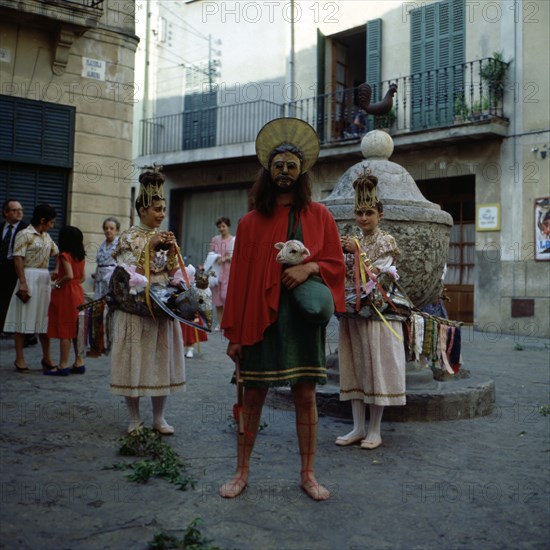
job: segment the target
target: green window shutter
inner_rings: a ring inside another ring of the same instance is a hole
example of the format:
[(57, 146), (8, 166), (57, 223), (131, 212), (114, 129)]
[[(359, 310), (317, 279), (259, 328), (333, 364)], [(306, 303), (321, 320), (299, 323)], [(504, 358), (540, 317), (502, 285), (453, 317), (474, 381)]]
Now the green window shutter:
[(211, 147), (216, 145), (217, 96), (216, 92), (205, 92), (189, 94), (184, 96), (183, 131), (182, 149), (184, 150)]
[(443, 2), (437, 6), (438, 8), (438, 18), (439, 30), (437, 38), (438, 44), (438, 58), (439, 56), (438, 64), (439, 68), (448, 67), (452, 65), (451, 44), (451, 7), (448, 2)]
[(367, 83), (372, 87), (372, 102), (380, 101), (381, 95), (381, 68), (382, 58), (381, 51), (382, 43), (381, 45), (382, 19), (376, 19), (367, 22), (366, 37), (366, 77)]
[(0, 159), (16, 162), (72, 168), (74, 148), (74, 130), (75, 108), (67, 106), (9, 96), (0, 96), (0, 126), (5, 134), (0, 141)]
[(66, 224), (66, 217), (69, 170), (62, 168), (55, 168), (37, 165), (33, 166), (7, 162), (0, 162), (0, 196), (14, 198), (20, 201), (25, 211), (24, 221), (29, 222), (35, 207), (41, 203), (47, 203), (54, 207), (57, 215), (55, 226), (49, 233), (54, 241), (58, 241), (59, 229)]
[(73, 166), (75, 108), (68, 106), (9, 96), (0, 95), (0, 184), (0, 197), (12, 197), (20, 201), (25, 211), (25, 221), (29, 222), (36, 204), (47, 203), (56, 209), (57, 216), (55, 228), (49, 234), (57, 241), (59, 229), (66, 224), (66, 217), (69, 176)]
[(410, 114), (411, 118), (411, 128), (416, 129), (422, 126), (422, 73), (424, 69), (424, 59), (423, 55), (424, 49), (424, 27), (423, 23), (424, 15), (424, 11), (421, 7), (411, 11), (411, 59), (410, 63), (411, 67), (411, 80), (410, 84), (411, 94)]
[(436, 69), (438, 64), (437, 38), (438, 32), (438, 10), (439, 4), (433, 4), (421, 9), (424, 9), (423, 25), (423, 33), (424, 37), (423, 44), (423, 53), (424, 57), (422, 71), (430, 71)]
[(461, 64), (465, 62), (465, 0), (451, 0), (451, 11), (452, 23), (450, 40), (452, 45), (451, 62), (452, 65)]
[(317, 105), (316, 130), (322, 142), (324, 141), (325, 133), (325, 80), (326, 76), (325, 69), (326, 57), (325, 53), (326, 49), (326, 36), (317, 28)]
[(453, 97), (451, 92), (452, 88), (451, 84), (452, 80), (452, 53), (451, 30), (452, 23), (451, 14), (451, 5), (447, 2), (443, 2), (437, 5), (438, 9), (438, 26), (439, 26), (437, 38), (438, 52), (438, 59), (436, 85), (434, 102), (436, 110), (436, 117), (434, 123), (444, 122), (446, 123), (450, 122), (449, 118), (452, 114)]
[(463, 79), (462, 68), (455, 66), (465, 62), (465, 0), (444, 0), (411, 11), (411, 129), (427, 128), (448, 124), (452, 115), (454, 99), (459, 91), (463, 89)]
[(421, 9), (416, 9), (411, 12), (411, 73), (414, 74), (422, 71), (423, 63), (422, 50), (423, 52), (423, 44), (422, 21), (423, 13)]
[(451, 20), (449, 42), (450, 40), (450, 65), (453, 67), (451, 71), (451, 78), (448, 88), (449, 92), (450, 113), (454, 113), (454, 105), (457, 97), (465, 97), (464, 73), (465, 53), (465, 0), (450, 0), (450, 18)]
[(317, 28), (317, 91), (318, 95), (323, 95), (325, 92), (325, 68), (326, 58), (325, 54), (326, 46), (326, 38), (324, 34)]

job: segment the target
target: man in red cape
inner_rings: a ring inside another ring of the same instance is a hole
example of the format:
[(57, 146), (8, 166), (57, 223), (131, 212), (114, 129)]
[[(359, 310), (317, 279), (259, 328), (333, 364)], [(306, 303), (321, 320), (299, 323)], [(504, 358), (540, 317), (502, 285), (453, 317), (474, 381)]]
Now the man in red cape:
[[(345, 311), (345, 268), (337, 226), (329, 211), (322, 204), (311, 202), (311, 184), (308, 171), (316, 161), (319, 151), (319, 140), (312, 127), (298, 119), (285, 118), (272, 121), (263, 127), (256, 140), (256, 152), (262, 167), (251, 193), (254, 209), (241, 219), (238, 226), (222, 326), (229, 343), (227, 353), (237, 364), (237, 377), (245, 387), (240, 413), (243, 429), (238, 436), (238, 461), (235, 476), (220, 488), (220, 495), (227, 498), (237, 497), (248, 485), (250, 458), (261, 418), (262, 409), (269, 387), (290, 386), (296, 412), (296, 423), (301, 462), (301, 488), (314, 500), (326, 500), (331, 493), (316, 480), (314, 473), (318, 420), (315, 389), (317, 383), (326, 384), (325, 351), (326, 318), (320, 321), (304, 317), (292, 294), (293, 290), (311, 277), (323, 282), (330, 291), (336, 311)], [(277, 264), (275, 244), (289, 239), (301, 240), (311, 253), (304, 263), (293, 267)]]

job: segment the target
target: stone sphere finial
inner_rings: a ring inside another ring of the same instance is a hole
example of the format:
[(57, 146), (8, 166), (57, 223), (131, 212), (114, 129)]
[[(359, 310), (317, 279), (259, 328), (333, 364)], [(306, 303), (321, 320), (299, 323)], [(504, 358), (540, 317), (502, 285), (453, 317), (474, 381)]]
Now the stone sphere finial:
[(392, 138), (388, 133), (381, 130), (373, 130), (364, 135), (361, 142), (361, 151), (365, 159), (377, 159), (388, 160), (391, 155), (392, 155), (394, 147)]

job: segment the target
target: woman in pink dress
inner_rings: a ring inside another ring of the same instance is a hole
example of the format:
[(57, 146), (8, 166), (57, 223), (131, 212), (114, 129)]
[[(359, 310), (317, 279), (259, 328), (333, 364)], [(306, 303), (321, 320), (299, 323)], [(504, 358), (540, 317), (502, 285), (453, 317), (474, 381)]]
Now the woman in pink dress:
[(229, 275), (235, 240), (235, 237), (229, 233), (229, 228), (231, 224), (229, 217), (221, 217), (216, 221), (216, 225), (219, 231), (219, 235), (214, 236), (211, 241), (210, 250), (218, 255), (215, 261), (219, 265), (218, 283), (212, 289), (213, 304), (215, 305), (218, 325), (214, 330), (219, 330), (223, 314), (223, 310), (226, 298)]
[[(85, 366), (77, 346), (77, 331), (78, 311), (77, 306), (84, 303), (84, 294), (82, 283), (85, 278), (85, 251), (83, 243), (83, 235), (79, 228), (71, 226), (65, 226), (59, 232), (59, 253), (56, 269), (52, 275), (55, 284), (51, 297), (48, 313), (48, 338), (60, 339), (60, 357), (58, 366), (51, 369), (44, 370), (43, 374), (52, 376), (66, 376), (70, 374), (84, 374)], [(73, 365), (69, 368), (69, 355), (72, 340), (76, 360)]]

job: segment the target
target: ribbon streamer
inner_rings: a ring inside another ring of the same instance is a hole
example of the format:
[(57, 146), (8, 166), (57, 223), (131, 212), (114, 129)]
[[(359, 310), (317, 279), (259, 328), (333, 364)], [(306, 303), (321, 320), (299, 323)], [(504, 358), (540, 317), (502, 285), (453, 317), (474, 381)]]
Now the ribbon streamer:
[(403, 341), (403, 338), (395, 331), (384, 317), (380, 311), (372, 304), (373, 309), (374, 309), (384, 323), (394, 335), (396, 337), (401, 341)]

